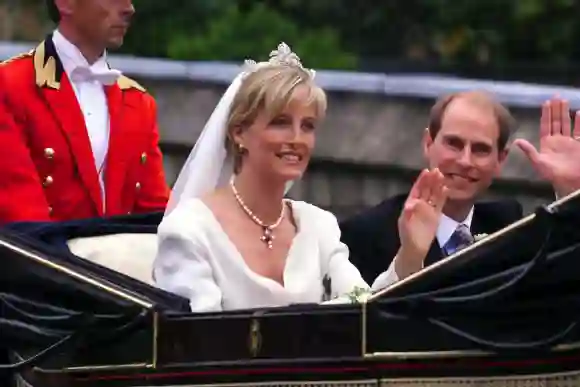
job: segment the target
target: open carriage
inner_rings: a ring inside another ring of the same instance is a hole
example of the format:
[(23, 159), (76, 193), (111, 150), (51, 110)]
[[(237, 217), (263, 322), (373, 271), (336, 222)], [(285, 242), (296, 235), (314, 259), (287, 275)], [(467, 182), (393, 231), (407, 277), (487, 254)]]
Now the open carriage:
[[(0, 274), (0, 344), (11, 363), (0, 368), (14, 376), (15, 386), (87, 386), (392, 386), (580, 386), (580, 280), (580, 191), (537, 211), (536, 213), (362, 302), (339, 305), (299, 305), (287, 307), (219, 313), (193, 314), (188, 311), (188, 301), (153, 287), (147, 280), (158, 215), (59, 224), (19, 225), (0, 233), (0, 258), (4, 264)], [(108, 245), (119, 233), (140, 244)]]

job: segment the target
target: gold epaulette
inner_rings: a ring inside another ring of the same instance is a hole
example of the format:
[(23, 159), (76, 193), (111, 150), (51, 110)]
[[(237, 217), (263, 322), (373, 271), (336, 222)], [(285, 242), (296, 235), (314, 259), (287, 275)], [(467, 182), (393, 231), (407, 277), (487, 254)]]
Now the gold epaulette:
[(122, 75), (117, 79), (117, 84), (121, 90), (136, 89), (146, 93), (146, 89), (137, 82), (134, 80), (130, 78), (123, 75)]
[(0, 65), (4, 65), (20, 59), (21, 59), (33, 56), (34, 50), (31, 50), (31, 51), (17, 55), (8, 59), (4, 61), (0, 62)]

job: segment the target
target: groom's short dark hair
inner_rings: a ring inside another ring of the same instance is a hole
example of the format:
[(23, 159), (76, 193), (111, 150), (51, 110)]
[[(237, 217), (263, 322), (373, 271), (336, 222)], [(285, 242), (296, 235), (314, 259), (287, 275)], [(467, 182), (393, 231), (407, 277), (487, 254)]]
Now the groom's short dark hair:
[(513, 131), (515, 130), (516, 122), (509, 110), (509, 109), (493, 98), (492, 94), (482, 91), (463, 91), (445, 95), (439, 98), (431, 109), (428, 127), (431, 138), (434, 139), (441, 128), (443, 117), (448, 106), (451, 102), (458, 98), (463, 98), (481, 103), (487, 105), (493, 110), (499, 129), (499, 135), (497, 143), (499, 151), (503, 151), (505, 149)]

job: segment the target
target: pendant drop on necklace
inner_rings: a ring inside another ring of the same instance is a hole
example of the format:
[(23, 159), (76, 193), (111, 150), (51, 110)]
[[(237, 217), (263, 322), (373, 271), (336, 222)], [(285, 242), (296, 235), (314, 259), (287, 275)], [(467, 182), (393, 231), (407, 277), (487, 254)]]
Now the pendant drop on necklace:
[(273, 249), (272, 248), (273, 241), (275, 238), (270, 227), (263, 227), (263, 234), (261, 238), (259, 239), (265, 243), (266, 243), (269, 249)]
[(243, 210), (253, 222), (262, 227), (263, 234), (259, 239), (266, 244), (269, 249), (273, 249), (273, 241), (275, 238), (273, 234), (273, 230), (278, 227), (284, 218), (285, 210), (285, 202), (286, 201), (282, 200), (281, 211), (277, 221), (270, 225), (267, 225), (262, 221), (248, 208), (239, 194), (235, 186), (234, 181), (234, 175), (230, 180), (230, 185), (234, 195), (238, 203)]

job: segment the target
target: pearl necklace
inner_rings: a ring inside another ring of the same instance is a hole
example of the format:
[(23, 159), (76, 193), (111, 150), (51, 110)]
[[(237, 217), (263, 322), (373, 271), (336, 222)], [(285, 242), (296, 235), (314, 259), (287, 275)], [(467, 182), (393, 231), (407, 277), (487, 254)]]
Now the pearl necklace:
[(238, 203), (251, 220), (261, 227), (262, 227), (263, 233), (259, 240), (265, 243), (269, 249), (272, 249), (274, 237), (273, 233), (274, 229), (279, 226), (284, 217), (286, 204), (285, 206), (283, 199), (282, 206), (280, 214), (277, 220), (271, 225), (267, 225), (250, 210), (241, 197), (235, 186), (233, 175), (230, 181), (230, 185), (234, 195)]

